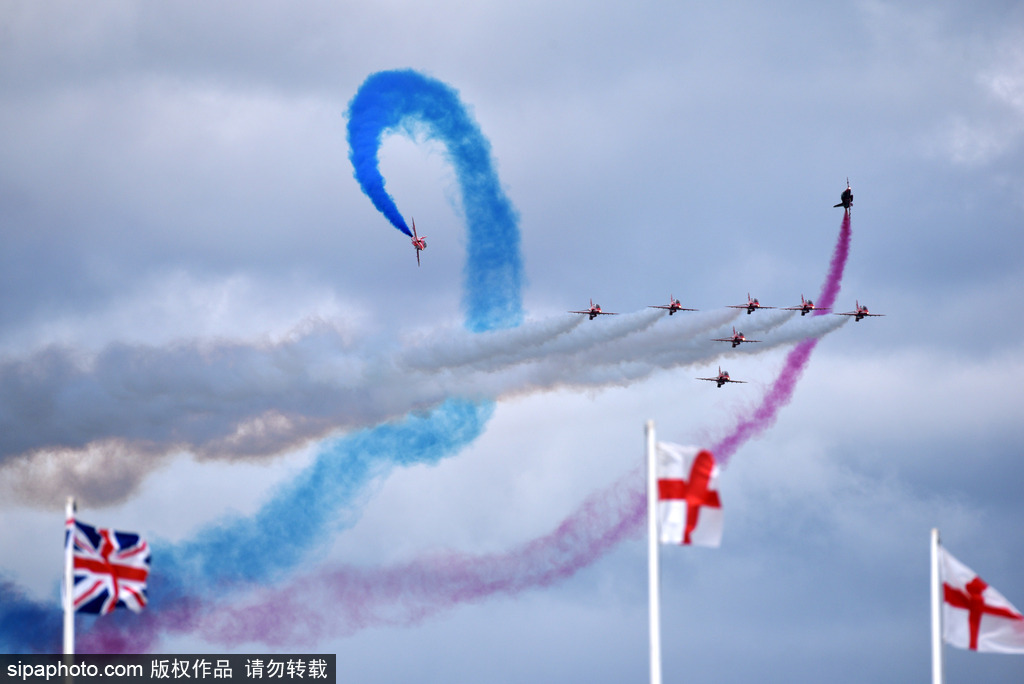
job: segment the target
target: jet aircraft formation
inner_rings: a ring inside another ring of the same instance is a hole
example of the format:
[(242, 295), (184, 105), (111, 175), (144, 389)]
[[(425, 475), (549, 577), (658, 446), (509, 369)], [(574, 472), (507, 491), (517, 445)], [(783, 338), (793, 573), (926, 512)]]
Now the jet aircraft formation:
[[(801, 302), (799, 306), (782, 307), (783, 311), (800, 311), (801, 317), (812, 311), (831, 311), (830, 307), (816, 307), (812, 300), (805, 299), (801, 293)], [(729, 308), (742, 309), (749, 315), (760, 309), (773, 309), (777, 307), (763, 305), (748, 292), (746, 304), (728, 305)], [(736, 330), (734, 325), (731, 337), (713, 338), (713, 341), (728, 342), (734, 349), (743, 343), (757, 343), (761, 340), (747, 339), (743, 333)], [(857, 299), (854, 311), (832, 314), (854, 317), (855, 322), (869, 316), (883, 316), (884, 314), (871, 314), (866, 306), (861, 306)], [(671, 317), (676, 311), (696, 311), (697, 309), (684, 308), (673, 294), (668, 305), (651, 305), (647, 308), (666, 309)], [(742, 383), (744, 382), (731, 379), (728, 372), (720, 369), (717, 376), (696, 379), (715, 382), (720, 389), (725, 383)], [(851, 187), (847, 178), (847, 187), (841, 194), (841, 202), (834, 207), (843, 207), (848, 214), (852, 206), (853, 196)], [(599, 315), (615, 315), (610, 312), (602, 311), (600, 305), (594, 305), (591, 299), (590, 309), (570, 312), (571, 313), (587, 315), (591, 321)]]
[[(712, 341), (729, 342), (733, 349), (744, 343), (758, 343), (762, 340), (749, 339), (733, 325), (731, 337), (712, 338)], [(801, 294), (801, 305), (789, 307), (782, 307), (781, 310), (794, 311), (800, 311), (802, 317), (812, 311), (829, 311), (830, 307), (821, 307), (815, 306), (812, 300), (805, 299)], [(591, 321), (599, 315), (619, 315), (612, 312), (603, 311), (599, 305), (595, 305), (591, 298), (589, 309), (572, 311), (568, 313), (587, 315)], [(748, 304), (734, 305), (727, 305), (731, 308), (746, 309), (748, 315), (759, 309), (774, 309), (779, 307), (761, 305), (756, 298), (752, 298), (748, 293)], [(647, 308), (666, 309), (671, 317), (676, 311), (698, 311), (695, 309), (682, 307), (680, 301), (672, 296), (668, 305), (651, 305)], [(856, 322), (867, 316), (884, 316), (884, 314), (870, 313), (866, 306), (861, 306), (857, 299), (855, 311), (838, 313), (832, 315), (854, 316)], [(720, 388), (725, 382), (742, 383), (743, 381), (732, 380), (727, 372), (723, 372), (719, 367), (719, 374), (714, 378), (698, 378), (696, 379), (715, 381)]]
[[(774, 309), (778, 307), (763, 305), (748, 292), (746, 304), (728, 305), (729, 308), (742, 309), (749, 315), (760, 309)], [(829, 307), (816, 307), (812, 300), (805, 299), (801, 293), (801, 302), (799, 306), (785, 307), (781, 310), (799, 311), (802, 317), (812, 311), (830, 311)], [(619, 315), (614, 312), (603, 311), (599, 304), (595, 304), (591, 298), (588, 309), (571, 311), (568, 313), (586, 315), (590, 321), (601, 315)], [(732, 337), (713, 338), (713, 341), (730, 342), (733, 349), (743, 343), (757, 343), (761, 340), (747, 339), (742, 332), (738, 332), (734, 325)], [(680, 300), (671, 295), (668, 305), (651, 305), (647, 307), (667, 310), (670, 317), (678, 311), (698, 311), (695, 309), (682, 307)], [(412, 225), (413, 234), (411, 241), (416, 252), (417, 264), (420, 265), (420, 252), (426, 248), (426, 237), (418, 236), (413, 218)], [(883, 316), (884, 314), (871, 314), (866, 306), (861, 306), (858, 299), (855, 311), (839, 313), (832, 315), (855, 316), (855, 322), (869, 316)], [(847, 187), (841, 194), (841, 201), (833, 207), (843, 207), (848, 214), (851, 210), (853, 198), (852, 190), (847, 178)], [(715, 381), (719, 387), (728, 382), (741, 384), (743, 381), (732, 380), (727, 372), (723, 372), (720, 367), (718, 375), (713, 378), (697, 378), (701, 380)]]

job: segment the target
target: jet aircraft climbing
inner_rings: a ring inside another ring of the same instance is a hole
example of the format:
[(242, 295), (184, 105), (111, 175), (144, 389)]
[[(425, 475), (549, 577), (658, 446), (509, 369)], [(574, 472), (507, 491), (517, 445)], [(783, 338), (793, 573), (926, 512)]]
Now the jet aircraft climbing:
[(852, 206), (853, 197), (852, 190), (849, 183), (849, 179), (847, 179), (847, 187), (841, 194), (841, 202), (833, 206), (834, 208), (843, 207), (846, 212), (849, 212)]

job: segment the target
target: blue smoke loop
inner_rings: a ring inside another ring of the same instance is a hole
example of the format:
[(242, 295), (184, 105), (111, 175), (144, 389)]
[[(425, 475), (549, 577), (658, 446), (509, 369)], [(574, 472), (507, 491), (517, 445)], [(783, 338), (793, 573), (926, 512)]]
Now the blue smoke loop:
[(408, 235), (413, 235), (385, 186), (379, 167), (378, 153), (384, 134), (401, 132), (414, 139), (417, 131), (425, 131), (427, 138), (443, 142), (459, 183), (468, 236), (463, 298), (467, 328), (475, 332), (516, 327), (523, 319), (521, 299), (522, 274), (517, 213), (502, 190), (491, 159), (490, 145), (459, 99), (457, 91), (443, 83), (412, 70), (397, 70), (376, 73), (367, 78), (348, 106), (348, 137), (355, 178), (374, 205), (397, 229)]
[[(385, 476), (391, 467), (435, 462), (462, 449), (481, 434), (495, 407), (495, 402), (451, 399), (427, 414), (351, 434), (324, 445), (314, 463), (282, 488), (251, 518), (222, 521), (199, 532), (193, 539), (173, 546), (154, 542), (147, 620), (180, 602), (201, 598), (206, 601), (236, 585), (275, 581), (304, 561), (330, 534), (355, 524), (362, 502), (358, 496), (372, 480)], [(398, 229), (411, 234), (385, 188), (376, 157), (383, 133), (423, 123), (432, 136), (445, 143), (461, 187), (469, 237), (464, 289), (467, 328), (475, 332), (516, 327), (522, 320), (521, 288), (522, 274), (517, 213), (500, 188), (490, 157), (490, 145), (449, 86), (411, 71), (378, 72), (368, 78), (350, 105), (349, 122), (350, 157), (363, 190)], [(0, 577), (0, 649), (15, 653), (58, 651), (61, 619), (58, 603), (33, 601)], [(101, 618), (131, 628), (133, 615), (114, 615)]]

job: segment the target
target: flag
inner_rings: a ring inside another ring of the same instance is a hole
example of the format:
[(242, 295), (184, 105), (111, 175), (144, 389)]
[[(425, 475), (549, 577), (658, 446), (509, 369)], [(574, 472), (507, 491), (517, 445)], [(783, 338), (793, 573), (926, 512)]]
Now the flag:
[(65, 542), (73, 544), (73, 583), (72, 600), (75, 611), (93, 614), (108, 614), (118, 607), (124, 607), (138, 613), (147, 604), (146, 587), (150, 563), (149, 545), (137, 534), (94, 527), (75, 520), (68, 520), (68, 531), (74, 538)]
[(939, 559), (943, 602), (942, 606), (943, 640), (953, 646), (983, 652), (1024, 653), (1024, 616), (999, 593), (944, 549), (939, 547)]
[(656, 447), (657, 458), (658, 512), (660, 542), (668, 544), (699, 545), (716, 547), (720, 545), (722, 533), (722, 511), (720, 498), (716, 487), (719, 470), (711, 451), (659, 442)]

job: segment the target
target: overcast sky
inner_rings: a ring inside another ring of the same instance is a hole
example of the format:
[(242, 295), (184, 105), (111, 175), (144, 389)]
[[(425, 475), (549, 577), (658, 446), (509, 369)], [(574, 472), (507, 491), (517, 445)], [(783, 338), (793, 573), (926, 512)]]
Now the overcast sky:
[[(374, 620), (327, 620), (323, 609), (289, 613), (297, 638), (247, 642), (216, 619), (304, 586), (309, 603), (347, 609), (329, 588), (343, 574), (395, 581), (437, 554), (517, 560), (603, 492), (643, 488), (623, 481), (642, 463), (644, 421), (653, 419), (661, 440), (706, 445), (719, 440), (758, 405), (796, 339), (822, 335), (791, 400), (768, 431), (740, 446), (720, 479), (726, 532), (720, 550), (664, 548), (661, 561), (665, 681), (905, 682), (929, 677), (928, 532), (938, 526), (948, 550), (1024, 609), (1022, 466), (1024, 239), (1024, 6), (1015, 2), (682, 3), (538, 2), (7, 2), (0, 8), (0, 476), (0, 579), (24, 599), (57, 609), (64, 499), (79, 496), (83, 521), (142, 532), (160, 548), (186, 553), (218, 527), (258, 526), (276, 502), (317, 483), (322, 462), (355, 484), (319, 515), (317, 536), (294, 559), (225, 592), (195, 630), (155, 627), (159, 652), (330, 652), (346, 681), (642, 681), (647, 675), (646, 546), (635, 529), (559, 577), (471, 597), (395, 598)], [(346, 133), (348, 104), (371, 73), (408, 67), (454, 88), (490, 144), (497, 176), (519, 217), (525, 322), (518, 329), (477, 335), (466, 331), (462, 304), (467, 238), (456, 175), (439, 141), (393, 134), (380, 147), (380, 167), (397, 207), (430, 240), (418, 269), (408, 240), (377, 212), (354, 178)], [(819, 294), (840, 228), (839, 196), (848, 178), (853, 190), (852, 239), (836, 309), (849, 312), (857, 301), (886, 316), (856, 322), (724, 309), (753, 295), (766, 305), (791, 306)], [(442, 452), (409, 464), (388, 456), (360, 476), (346, 469), (351, 440), (407, 417), (445, 421)], [(1021, 681), (1024, 657), (947, 650), (947, 682)], [(734, 350), (708, 342), (733, 326), (767, 342)], [(567, 314), (592, 300), (624, 316), (589, 321)], [(666, 316), (645, 308), (671, 297), (702, 311)], [(750, 384), (722, 387), (696, 380), (720, 367)]]

